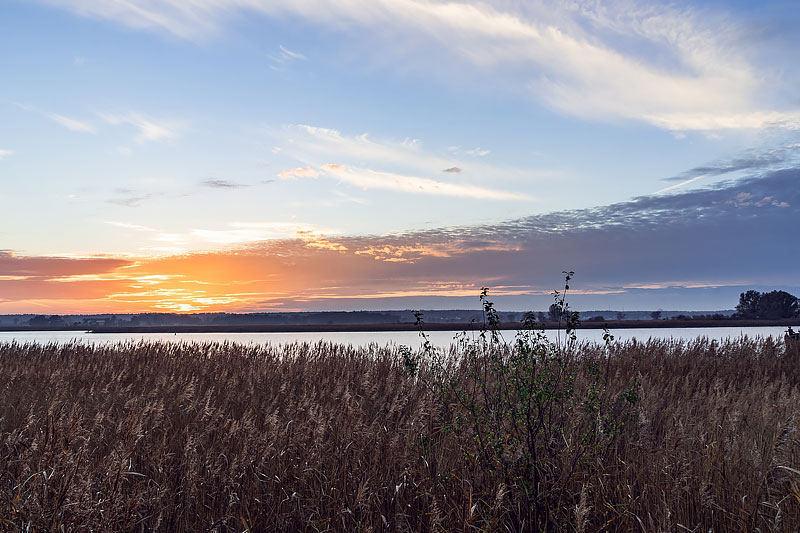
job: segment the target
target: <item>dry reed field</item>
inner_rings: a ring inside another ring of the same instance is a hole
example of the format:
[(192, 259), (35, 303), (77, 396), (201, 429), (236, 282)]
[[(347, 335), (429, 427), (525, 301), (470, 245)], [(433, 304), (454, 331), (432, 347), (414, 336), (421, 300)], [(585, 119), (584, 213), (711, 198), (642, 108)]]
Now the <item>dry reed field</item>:
[(11, 531), (600, 531), (797, 531), (800, 520), (800, 355), (771, 339), (687, 342), (662, 340), (563, 347), (533, 341), (514, 347), (474, 343), (434, 357), (390, 347), (355, 348), (325, 343), (272, 346), (225, 344), (130, 343), (109, 346), (0, 344), (0, 529)]

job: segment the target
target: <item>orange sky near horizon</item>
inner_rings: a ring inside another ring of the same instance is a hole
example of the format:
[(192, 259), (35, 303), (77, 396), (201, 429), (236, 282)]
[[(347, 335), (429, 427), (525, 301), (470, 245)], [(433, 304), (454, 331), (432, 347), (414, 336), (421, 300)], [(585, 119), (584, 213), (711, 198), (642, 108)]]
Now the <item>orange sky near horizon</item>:
[[(742, 289), (778, 287), (792, 291), (796, 285), (796, 252), (772, 243), (792, 241), (797, 218), (798, 207), (796, 173), (776, 173), (760, 180), (720, 189), (669, 197), (646, 198), (593, 210), (569, 211), (490, 224), (374, 236), (328, 236), (300, 228), (292, 238), (243, 242), (213, 249), (150, 257), (129, 255), (35, 256), (0, 250), (0, 314), (70, 314), (164, 312), (242, 312), (440, 308), (463, 309), (478, 307), (477, 296), (485, 285), (500, 310), (543, 310), (552, 302), (552, 290), (563, 287), (563, 269), (577, 272), (570, 292), (574, 309), (683, 309), (720, 310), (733, 308)], [(778, 191), (785, 202), (741, 202), (746, 195), (769, 199), (765, 191)], [(751, 224), (757, 213), (759, 226)]]
[[(354, 298), (365, 299), (416, 296), (476, 296), (481, 287), (478, 282), (441, 279), (435, 274), (419, 276), (419, 269), (410, 270), (409, 266), (419, 262), (442, 263), (465, 253), (452, 247), (415, 244), (395, 245), (368, 245), (354, 248), (319, 237), (302, 236), (295, 240), (269, 242), (244, 248), (147, 258), (103, 257), (66, 258), (62, 257), (27, 257), (5, 252), (0, 261), (5, 275), (0, 277), (3, 299), (0, 303), (0, 314), (29, 313), (62, 314), (97, 313), (260, 311), (271, 310), (289, 311), (312, 307), (315, 300)], [(494, 294), (526, 294), (532, 290), (528, 287), (499, 287), (494, 290)], [(484, 249), (501, 250), (502, 246), (494, 245)]]

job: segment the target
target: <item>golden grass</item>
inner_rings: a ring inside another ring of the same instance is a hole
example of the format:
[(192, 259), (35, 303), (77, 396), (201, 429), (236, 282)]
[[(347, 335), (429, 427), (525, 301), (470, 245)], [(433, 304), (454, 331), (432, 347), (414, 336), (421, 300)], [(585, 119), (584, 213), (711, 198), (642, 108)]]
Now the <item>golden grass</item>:
[[(373, 346), (361, 349), (325, 343), (262, 347), (233, 344), (130, 343), (110, 346), (0, 344), (0, 530), (257, 531), (451, 531), (531, 529), (531, 523), (519, 521), (523, 490), (501, 472), (493, 473), (471, 456), (475, 435), (453, 423), (466, 415), (426, 384), (426, 365), (419, 380), (408, 377), (396, 349)], [(638, 399), (618, 436), (590, 449), (576, 463), (574, 475), (552, 484), (544, 529), (552, 531), (796, 531), (800, 521), (800, 355), (771, 340), (739, 340), (725, 343), (664, 341), (613, 344), (607, 368), (605, 347), (577, 346), (568, 364), (600, 363), (609, 377), (603, 395), (617, 396), (636, 380)], [(572, 442), (578, 423), (565, 425), (564, 442)], [(564, 414), (577, 420), (588, 415), (568, 405)], [(576, 398), (587, 384), (577, 379)]]

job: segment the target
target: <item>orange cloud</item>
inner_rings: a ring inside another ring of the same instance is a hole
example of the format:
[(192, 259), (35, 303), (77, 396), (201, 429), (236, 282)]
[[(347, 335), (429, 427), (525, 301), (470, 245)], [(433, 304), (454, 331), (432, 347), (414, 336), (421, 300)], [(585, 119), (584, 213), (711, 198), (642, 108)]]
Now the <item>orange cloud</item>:
[(355, 251), (355, 255), (364, 255), (373, 257), (375, 260), (391, 262), (406, 262), (413, 263), (423, 256), (438, 257), (444, 258), (452, 256), (452, 252), (447, 250), (447, 245), (433, 246), (423, 246), (418, 243), (414, 245), (403, 245), (399, 246), (395, 245), (371, 246)]
[[(27, 258), (25, 262), (6, 253), (4, 270), (0, 270), (1, 312), (45, 312), (52, 313), (169, 311), (177, 312), (262, 310), (280, 305), (284, 302), (311, 301), (321, 298), (374, 298), (418, 294), (458, 295), (477, 292), (478, 283), (470, 283), (458, 288), (450, 284), (430, 283), (408, 269), (411, 265), (395, 264), (394, 259), (418, 263), (423, 258), (450, 258), (445, 246), (428, 246), (417, 243), (405, 245), (393, 244), (366, 246), (352, 238), (337, 242), (310, 231), (298, 233), (298, 238), (243, 246), (234, 250), (192, 253), (132, 260), (103, 258), (89, 263), (63, 258)], [(34, 271), (40, 275), (33, 278), (23, 275)]]
[(281, 179), (311, 178), (318, 178), (320, 174), (316, 170), (309, 166), (305, 167), (297, 168), (281, 171), (276, 175)]

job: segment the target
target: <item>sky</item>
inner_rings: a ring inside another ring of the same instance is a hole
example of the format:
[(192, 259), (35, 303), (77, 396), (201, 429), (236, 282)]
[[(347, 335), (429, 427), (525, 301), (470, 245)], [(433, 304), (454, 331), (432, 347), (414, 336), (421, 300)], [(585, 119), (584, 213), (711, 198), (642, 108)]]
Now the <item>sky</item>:
[(798, 64), (800, 9), (796, 2), (705, 1), (701, 2), (596, 1), (272, 0), (5, 0), (0, 11), (0, 313), (181, 312), (473, 308), (483, 286), (501, 310), (546, 309), (566, 270), (575, 271), (569, 299), (576, 309), (732, 309), (745, 289), (800, 291), (800, 71)]

